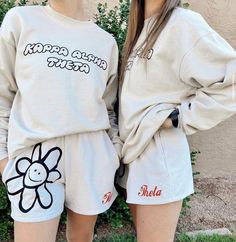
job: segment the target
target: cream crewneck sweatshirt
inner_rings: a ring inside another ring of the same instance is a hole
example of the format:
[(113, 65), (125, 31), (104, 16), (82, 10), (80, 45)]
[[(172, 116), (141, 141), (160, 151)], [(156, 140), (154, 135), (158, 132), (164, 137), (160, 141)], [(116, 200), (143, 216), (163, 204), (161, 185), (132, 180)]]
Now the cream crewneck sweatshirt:
[(121, 144), (118, 134), (117, 120), (113, 108), (117, 91), (117, 78), (118, 48), (114, 38), (91, 21), (78, 21), (60, 14), (48, 6), (28, 6), (26, 7), (17, 7), (10, 10), (5, 17), (0, 30), (0, 160), (8, 156), (10, 159), (16, 156), (28, 147), (42, 141), (53, 138), (77, 133), (101, 130), (108, 130), (108, 134), (115, 145)]
[(236, 113), (236, 53), (234, 49), (207, 24), (201, 15), (190, 10), (176, 7), (169, 21), (153, 47), (146, 56), (141, 56), (139, 47), (147, 35), (154, 18), (147, 19), (137, 44), (129, 59), (124, 81), (120, 93), (120, 115), (119, 122), (121, 139), (124, 143), (122, 154), (124, 163), (129, 163), (133, 161), (142, 153), (149, 143), (154, 134), (158, 131), (161, 125), (173, 110), (178, 107), (180, 111), (180, 127), (186, 135), (190, 135), (200, 130), (205, 130), (210, 129), (231, 116)]

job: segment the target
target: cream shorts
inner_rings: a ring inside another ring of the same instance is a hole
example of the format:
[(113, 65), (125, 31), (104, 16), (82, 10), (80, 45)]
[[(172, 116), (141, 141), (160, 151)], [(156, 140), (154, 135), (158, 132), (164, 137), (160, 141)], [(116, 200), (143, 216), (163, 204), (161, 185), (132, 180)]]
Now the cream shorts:
[(29, 148), (18, 156), (8, 162), (3, 172), (2, 177), (3, 182), (7, 187), (9, 198), (11, 202), (11, 215), (14, 220), (22, 222), (34, 222), (47, 221), (60, 215), (63, 211), (65, 207), (77, 213), (84, 215), (95, 215), (104, 212), (111, 206), (117, 195), (117, 191), (114, 187), (114, 177), (119, 164), (119, 160), (115, 149), (106, 131), (96, 131), (98, 132), (84, 133), (66, 136), (48, 140)]
[(181, 129), (171, 128), (169, 129), (162, 129), (158, 131), (142, 154), (134, 161), (127, 165), (121, 165), (118, 172), (118, 185), (126, 189), (127, 199), (127, 203), (145, 205), (154, 205), (170, 203), (181, 200), (194, 192), (193, 185), (193, 179), (190, 152), (186, 136)]

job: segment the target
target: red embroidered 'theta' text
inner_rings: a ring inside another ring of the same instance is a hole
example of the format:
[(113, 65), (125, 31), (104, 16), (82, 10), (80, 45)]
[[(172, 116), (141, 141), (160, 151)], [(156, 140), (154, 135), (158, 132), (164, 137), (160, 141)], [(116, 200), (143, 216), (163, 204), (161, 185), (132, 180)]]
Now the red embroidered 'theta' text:
[(110, 192), (109, 192), (104, 195), (102, 203), (105, 204), (109, 203), (111, 201), (112, 197), (112, 193)]
[(161, 196), (162, 190), (159, 190), (156, 185), (153, 190), (148, 190), (148, 186), (147, 185), (143, 185), (140, 190), (138, 194), (139, 196), (148, 197), (157, 197)]

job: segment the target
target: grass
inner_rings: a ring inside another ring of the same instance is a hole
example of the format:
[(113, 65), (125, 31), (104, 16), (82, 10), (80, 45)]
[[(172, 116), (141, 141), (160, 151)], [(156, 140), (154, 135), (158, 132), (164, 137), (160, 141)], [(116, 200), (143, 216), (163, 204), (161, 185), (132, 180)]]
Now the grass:
[(195, 238), (191, 238), (188, 236), (184, 234), (178, 237), (177, 242), (236, 242), (236, 237), (230, 236), (222, 236), (218, 235), (206, 236), (200, 235), (202, 236), (198, 236)]
[[(228, 236), (221, 236), (217, 235), (209, 236), (199, 236), (195, 238), (191, 238), (188, 236), (184, 234), (181, 234), (176, 241), (177, 242), (236, 242), (236, 237)], [(93, 241), (95, 242), (136, 242), (136, 240), (134, 236), (130, 235), (113, 235), (106, 238), (98, 240)]]

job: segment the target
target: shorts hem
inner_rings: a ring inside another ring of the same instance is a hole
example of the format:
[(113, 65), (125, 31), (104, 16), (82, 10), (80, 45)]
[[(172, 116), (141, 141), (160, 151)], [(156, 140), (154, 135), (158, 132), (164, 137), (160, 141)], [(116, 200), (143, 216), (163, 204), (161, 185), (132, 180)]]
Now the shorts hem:
[(158, 205), (167, 204), (178, 201), (182, 200), (187, 197), (193, 194), (194, 194), (194, 190), (191, 191), (185, 194), (171, 198), (162, 200), (154, 201), (142, 200), (144, 201), (138, 200), (140, 201), (135, 201), (131, 199), (127, 199), (126, 202), (126, 203), (130, 204), (147, 205)]
[(11, 216), (14, 221), (21, 222), (35, 223), (38, 222), (45, 222), (53, 219), (57, 217), (62, 216), (60, 215), (64, 212), (62, 211), (60, 212), (51, 214), (47, 216), (34, 218), (20, 217), (16, 216), (12, 214), (11, 215)]
[(116, 194), (111, 201), (107, 206), (100, 207), (96, 207), (98, 208), (92, 210), (92, 209), (85, 208), (87, 209), (81, 208), (76, 207), (78, 208), (76, 208), (72, 206), (68, 205), (65, 205), (65, 207), (69, 209), (75, 213), (87, 216), (91, 216), (96, 215), (103, 213), (109, 209), (112, 205), (116, 198), (117, 198), (118, 194)]

